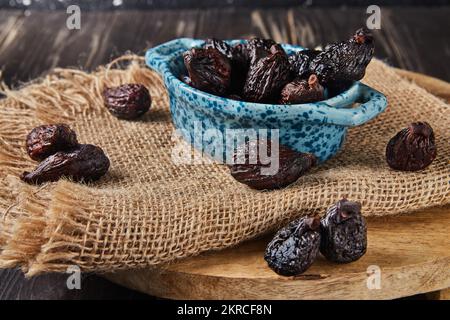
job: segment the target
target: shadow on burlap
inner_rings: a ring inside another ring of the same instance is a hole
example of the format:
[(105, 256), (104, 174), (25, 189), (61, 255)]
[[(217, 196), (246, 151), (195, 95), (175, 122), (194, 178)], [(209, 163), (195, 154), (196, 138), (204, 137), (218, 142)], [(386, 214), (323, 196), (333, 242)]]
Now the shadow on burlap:
[[(364, 82), (386, 94), (389, 102), (388, 110), (366, 125), (350, 130), (343, 150), (334, 158), (283, 190), (267, 192), (254, 191), (235, 181), (224, 166), (214, 164), (196, 165), (176, 165), (171, 159), (172, 148), (177, 141), (172, 139), (173, 127), (170, 120), (167, 93), (159, 76), (143, 65), (142, 57), (127, 57), (131, 62), (126, 69), (101, 68), (93, 73), (59, 68), (43, 79), (16, 91), (2, 88), (7, 97), (0, 102), (0, 267), (20, 267), (30, 275), (51, 271), (65, 271), (68, 265), (77, 265), (86, 271), (110, 271), (116, 269), (143, 267), (161, 264), (209, 250), (225, 248), (273, 229), (282, 223), (301, 215), (322, 214), (329, 205), (344, 197), (361, 202), (365, 216), (394, 215), (450, 202), (449, 138), (450, 110), (447, 104), (415, 85), (401, 78), (390, 68), (378, 60), (371, 62)], [(84, 185), (65, 180), (37, 187), (24, 184), (17, 178), (22, 171), (32, 169), (36, 164), (25, 154), (24, 137), (34, 126), (64, 121), (74, 127), (81, 143), (91, 143), (101, 146), (109, 156), (112, 164), (109, 173), (97, 183)], [(423, 172), (405, 173), (390, 170), (384, 159), (385, 146), (390, 137), (409, 123), (418, 120), (427, 120), (435, 130), (439, 157)], [(129, 82), (143, 83), (150, 90), (153, 100), (151, 111), (138, 121), (121, 121), (111, 116), (103, 106), (101, 94), (104, 87)]]

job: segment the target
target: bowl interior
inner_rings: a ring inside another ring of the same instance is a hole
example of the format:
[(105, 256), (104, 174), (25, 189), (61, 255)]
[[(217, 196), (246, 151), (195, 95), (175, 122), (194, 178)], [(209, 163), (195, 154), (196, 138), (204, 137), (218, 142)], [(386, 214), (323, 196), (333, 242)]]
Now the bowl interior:
[[(173, 59), (171, 61), (169, 64), (169, 68), (171, 72), (177, 79), (181, 80), (183, 76), (185, 76), (188, 74), (185, 66), (182, 53), (181, 53)], [(342, 93), (350, 88), (355, 83), (350, 83), (342, 88), (338, 91), (331, 89), (325, 88), (325, 94), (326, 100), (334, 97)], [(305, 48), (299, 46), (284, 44), (282, 46), (283, 48), (289, 56), (294, 54), (299, 51), (305, 50)], [(227, 42), (233, 45), (237, 43), (245, 42), (245, 40), (232, 40)], [(202, 92), (204, 91), (198, 90)]]
[[(377, 115), (384, 110), (387, 104), (386, 97), (379, 92), (357, 81), (352, 83), (348, 89), (344, 89), (332, 96), (328, 96), (325, 100), (310, 103), (289, 105), (240, 101), (214, 95), (197, 89), (188, 85), (181, 80), (187, 73), (183, 59), (183, 52), (195, 45), (200, 47), (205, 41), (185, 38), (174, 40), (155, 49), (150, 49), (148, 57), (148, 64), (162, 74), (172, 102), (179, 100), (199, 112), (217, 117), (240, 118), (259, 119), (266, 122), (275, 118), (281, 121), (296, 122), (302, 121), (343, 126), (355, 126), (363, 124)], [(305, 49), (299, 46), (283, 44), (284, 49), (289, 55)], [(243, 42), (246, 40), (234, 40), (230, 43)]]

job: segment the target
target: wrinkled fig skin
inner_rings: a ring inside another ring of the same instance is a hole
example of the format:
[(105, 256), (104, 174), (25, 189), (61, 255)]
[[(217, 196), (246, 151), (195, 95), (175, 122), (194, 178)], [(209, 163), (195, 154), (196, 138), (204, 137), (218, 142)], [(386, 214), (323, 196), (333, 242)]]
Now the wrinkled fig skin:
[(78, 145), (76, 134), (67, 124), (52, 124), (50, 125), (43, 125), (35, 128), (27, 135), (26, 142), (26, 148), (29, 155), (34, 161), (41, 161), (53, 154), (59, 151), (68, 150)]
[(308, 103), (320, 101), (324, 99), (324, 88), (320, 84), (316, 75), (311, 75), (308, 80), (304, 79), (297, 79), (289, 83), (282, 89), (281, 93), (280, 104), (295, 104)]
[(264, 257), (270, 268), (280, 275), (285, 276), (295, 276), (304, 272), (310, 267), (317, 257), (319, 250), (321, 236), (319, 232), (320, 220), (317, 218), (310, 218), (304, 217), (290, 223), (285, 227), (279, 230), (269, 244), (266, 249)]
[(267, 56), (270, 52), (272, 46), (276, 46), (277, 50), (283, 50), (276, 42), (270, 39), (253, 38), (248, 41), (245, 47), (247, 52), (248, 61), (250, 65), (254, 65), (258, 60)]
[(246, 76), (248, 69), (249, 64), (247, 48), (242, 44), (238, 44), (233, 47), (228, 44), (224, 41), (213, 38), (206, 40), (205, 48), (214, 48), (224, 55), (229, 59), (231, 66), (231, 74), (230, 87), (229, 91), (238, 94), (240, 94), (244, 85)]
[(355, 261), (362, 257), (366, 253), (367, 247), (367, 228), (365, 218), (360, 214), (361, 206), (358, 202), (353, 202), (343, 199), (329, 209), (321, 221), (321, 239), (320, 252), (330, 261), (338, 263), (347, 263)]
[(290, 67), (287, 56), (284, 51), (280, 51), (278, 46), (272, 46), (270, 54), (265, 57), (260, 59), (255, 63), (251, 64), (248, 72), (243, 91), (243, 95), (246, 101), (264, 103), (276, 102), (278, 101), (281, 90), (291, 79)]
[(38, 165), (34, 171), (30, 172), (24, 172), (21, 177), (22, 180), (30, 184), (40, 184), (45, 182), (56, 181), (63, 177), (67, 177), (77, 181), (93, 181), (97, 180), (107, 172), (110, 165), (110, 161), (101, 148), (88, 144), (83, 144), (70, 151), (64, 152), (60, 151), (48, 157)]
[[(261, 168), (270, 168), (270, 164), (262, 164), (258, 156), (255, 164), (251, 155), (258, 155), (258, 149), (260, 147), (266, 148), (267, 152), (262, 152), (265, 156), (271, 154), (271, 145), (270, 140), (260, 140), (261, 144), (258, 146), (258, 140), (253, 140), (238, 147), (234, 158), (235, 164), (229, 166), (232, 177), (241, 183), (245, 184), (253, 189), (260, 190), (267, 190), (280, 189), (288, 186), (296, 181), (303, 175), (316, 165), (317, 161), (316, 157), (311, 154), (297, 152), (279, 144), (278, 170), (273, 175), (266, 175), (261, 173)], [(239, 165), (237, 155), (240, 154), (245, 154), (245, 163)]]
[(300, 51), (290, 56), (289, 55), (289, 60), (291, 67), (292, 72), (295, 77), (302, 78), (307, 78), (310, 74), (310, 62), (322, 51), (316, 50), (310, 50), (306, 50)]
[(213, 48), (216, 49), (230, 60), (233, 59), (234, 55), (233, 48), (224, 41), (213, 38), (211, 39), (207, 39), (204, 46), (205, 49), (209, 48)]
[(105, 105), (112, 115), (113, 115), (120, 119), (132, 120), (140, 117), (149, 110), (151, 103), (151, 97), (149, 92), (143, 85), (137, 84), (127, 84), (112, 88), (106, 88), (103, 93), (104, 101)]
[(417, 171), (422, 170), (429, 166), (437, 156), (437, 149), (435, 143), (435, 136), (432, 128), (427, 122), (417, 122), (411, 124), (409, 127), (402, 130), (393, 137), (388, 143), (386, 149), (386, 159), (389, 166), (394, 170), (407, 171)]
[(366, 68), (373, 56), (374, 52), (374, 43), (372, 35), (368, 30), (361, 29), (356, 32), (354, 36), (349, 40), (328, 46), (325, 50), (317, 55), (310, 63), (310, 72), (316, 74), (323, 85), (337, 81), (357, 81), (364, 77)]
[(183, 54), (184, 62), (190, 77), (192, 86), (200, 90), (213, 94), (221, 96), (225, 95), (229, 89), (231, 81), (231, 65), (229, 59), (218, 50), (211, 47), (206, 49), (202, 48), (194, 48), (188, 51)]
[(272, 46), (277, 44), (274, 40), (270, 39), (254, 38), (253, 38), (249, 40), (248, 43), (249, 48), (261, 48), (265, 50), (269, 50)]

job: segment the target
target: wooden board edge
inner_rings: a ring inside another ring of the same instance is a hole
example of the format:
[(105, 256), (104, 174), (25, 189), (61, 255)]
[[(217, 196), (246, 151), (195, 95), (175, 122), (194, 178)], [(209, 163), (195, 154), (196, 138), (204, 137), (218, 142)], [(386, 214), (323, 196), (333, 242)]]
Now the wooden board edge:
[(127, 277), (126, 271), (122, 271), (105, 275), (111, 281), (133, 289), (163, 298), (200, 300), (205, 299), (236, 299), (269, 300), (328, 299), (332, 300), (341, 299), (349, 300), (386, 299), (392, 299), (410, 296), (423, 293), (444, 290), (450, 286), (450, 256), (424, 264), (402, 267), (381, 269), (381, 289), (367, 289), (368, 276), (365, 272), (332, 276), (322, 279), (294, 279), (281, 277), (277, 280), (257, 278), (253, 279), (239, 278), (228, 278), (191, 274), (181, 272), (145, 270), (141, 270), (139, 279)]
[(436, 291), (425, 294), (425, 299), (430, 300), (441, 300), (450, 301), (450, 288), (449, 288), (438, 291)]

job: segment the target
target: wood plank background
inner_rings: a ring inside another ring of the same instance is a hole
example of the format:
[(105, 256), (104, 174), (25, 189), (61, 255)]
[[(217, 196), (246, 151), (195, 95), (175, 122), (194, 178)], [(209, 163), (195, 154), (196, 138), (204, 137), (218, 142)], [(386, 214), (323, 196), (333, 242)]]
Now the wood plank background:
[[(365, 8), (298, 8), (284, 9), (261, 9), (239, 8), (196, 10), (163, 10), (141, 11), (134, 10), (101, 12), (81, 12), (81, 30), (67, 30), (66, 25), (67, 14), (63, 11), (55, 11), (51, 13), (44, 11), (25, 12), (13, 10), (0, 10), (0, 64), (3, 70), (3, 78), (9, 84), (16, 84), (36, 78), (54, 67), (72, 66), (90, 70), (127, 51), (142, 53), (149, 47), (180, 36), (195, 37), (239, 38), (251, 36), (273, 37), (277, 40), (282, 40), (307, 46), (314, 46), (345, 39), (357, 28), (364, 25), (366, 17)], [(450, 7), (387, 7), (382, 9), (382, 29), (375, 32), (377, 44), (376, 56), (395, 66), (413, 71), (419, 72), (450, 81), (450, 64), (445, 62), (450, 60), (450, 34), (445, 30), (450, 30)]]
[[(0, 67), (3, 81), (14, 87), (45, 74), (54, 67), (76, 67), (86, 70), (91, 70), (128, 51), (141, 54), (149, 47), (182, 36), (202, 38), (210, 37), (225, 38), (243, 38), (252, 36), (269, 37), (278, 40), (312, 47), (347, 38), (357, 28), (365, 24), (365, 7), (303, 7), (274, 8), (268, 7), (255, 9), (243, 7), (171, 10), (162, 9), (147, 11), (137, 10), (115, 11), (81, 11), (81, 30), (67, 30), (66, 25), (66, 12), (0, 9)], [(423, 73), (450, 81), (450, 18), (450, 6), (436, 7), (395, 7), (382, 7), (382, 29), (374, 33), (377, 43), (376, 56), (397, 67)], [(84, 275), (83, 290), (69, 291), (65, 285), (66, 275), (46, 275), (26, 281), (18, 270), (0, 270), (0, 299), (18, 299), (147, 298), (138, 293), (122, 288), (94, 275)]]

